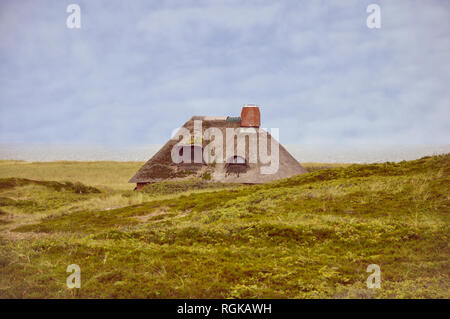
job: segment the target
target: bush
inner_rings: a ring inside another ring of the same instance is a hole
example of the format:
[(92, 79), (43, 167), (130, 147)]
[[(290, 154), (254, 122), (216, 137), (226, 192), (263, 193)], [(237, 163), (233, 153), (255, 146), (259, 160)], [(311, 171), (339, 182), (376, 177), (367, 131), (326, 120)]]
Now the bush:
[(206, 172), (202, 175), (202, 179), (205, 180), (211, 180), (212, 177), (211, 176), (210, 172)]

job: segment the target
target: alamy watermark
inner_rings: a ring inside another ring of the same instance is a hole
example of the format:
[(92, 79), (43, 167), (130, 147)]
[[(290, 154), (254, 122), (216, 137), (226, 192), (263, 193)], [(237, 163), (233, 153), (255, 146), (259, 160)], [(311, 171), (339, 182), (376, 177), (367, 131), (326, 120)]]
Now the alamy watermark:
[[(171, 154), (172, 162), (177, 164), (181, 163), (230, 164), (260, 164), (259, 168), (260, 174), (275, 174), (279, 168), (279, 143), (277, 142), (279, 135), (279, 128), (273, 128), (270, 130), (271, 134), (270, 139), (267, 130), (261, 128), (249, 127), (227, 128), (209, 127), (203, 131), (203, 120), (194, 120), (193, 135), (188, 128), (184, 127), (175, 130), (172, 139), (179, 141), (172, 147)], [(204, 141), (210, 142), (204, 146)]]
[(80, 267), (76, 264), (72, 264), (67, 267), (66, 272), (71, 273), (67, 278), (66, 280), (66, 284), (69, 289), (77, 288), (81, 288), (81, 271)]
[(67, 28), (71, 29), (76, 28), (81, 28), (81, 10), (79, 5), (77, 4), (71, 4), (67, 6), (66, 11), (66, 12), (71, 14), (66, 18), (66, 24)]
[(380, 29), (381, 27), (381, 9), (379, 5), (377, 4), (371, 4), (367, 6), (366, 11), (368, 13), (370, 13), (366, 20), (366, 24), (369, 29)]
[[(377, 4), (371, 4), (366, 7), (366, 12), (369, 13), (366, 20), (366, 24), (369, 29), (381, 29), (381, 7)], [(70, 29), (77, 28), (77, 29), (81, 28), (81, 7), (77, 4), (69, 4), (66, 9), (66, 12), (71, 14), (66, 18), (66, 26)]]
[(381, 273), (380, 266), (376, 264), (369, 264), (366, 270), (368, 272), (372, 272), (372, 274), (368, 276), (367, 280), (366, 281), (367, 287), (370, 289), (377, 288), (381, 288)]

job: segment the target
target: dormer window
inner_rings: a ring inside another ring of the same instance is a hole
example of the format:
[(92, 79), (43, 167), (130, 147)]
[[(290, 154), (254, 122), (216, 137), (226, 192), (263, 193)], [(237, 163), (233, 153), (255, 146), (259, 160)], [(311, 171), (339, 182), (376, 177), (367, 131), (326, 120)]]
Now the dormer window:
[(245, 165), (246, 163), (245, 158), (236, 155), (228, 159), (227, 164)]
[(245, 173), (248, 169), (249, 167), (246, 162), (245, 158), (237, 155), (234, 155), (228, 159), (226, 164), (225, 166), (227, 175), (234, 174), (236, 174), (238, 178), (241, 173)]

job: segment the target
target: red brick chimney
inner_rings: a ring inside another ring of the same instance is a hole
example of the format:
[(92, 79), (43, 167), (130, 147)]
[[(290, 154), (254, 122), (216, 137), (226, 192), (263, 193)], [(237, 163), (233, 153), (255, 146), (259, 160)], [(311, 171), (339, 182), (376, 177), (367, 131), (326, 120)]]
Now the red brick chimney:
[(243, 106), (241, 113), (241, 127), (255, 127), (259, 128), (260, 126), (260, 111), (258, 106), (256, 105), (251, 104), (247, 104)]

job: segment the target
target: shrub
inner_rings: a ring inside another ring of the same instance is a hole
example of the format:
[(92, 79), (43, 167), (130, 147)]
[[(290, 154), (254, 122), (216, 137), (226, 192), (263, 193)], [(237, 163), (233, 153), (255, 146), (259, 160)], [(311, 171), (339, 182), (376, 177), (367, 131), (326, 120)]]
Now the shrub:
[(211, 180), (212, 176), (211, 178), (211, 174), (210, 172), (206, 172), (202, 175), (202, 179), (207, 180)]

